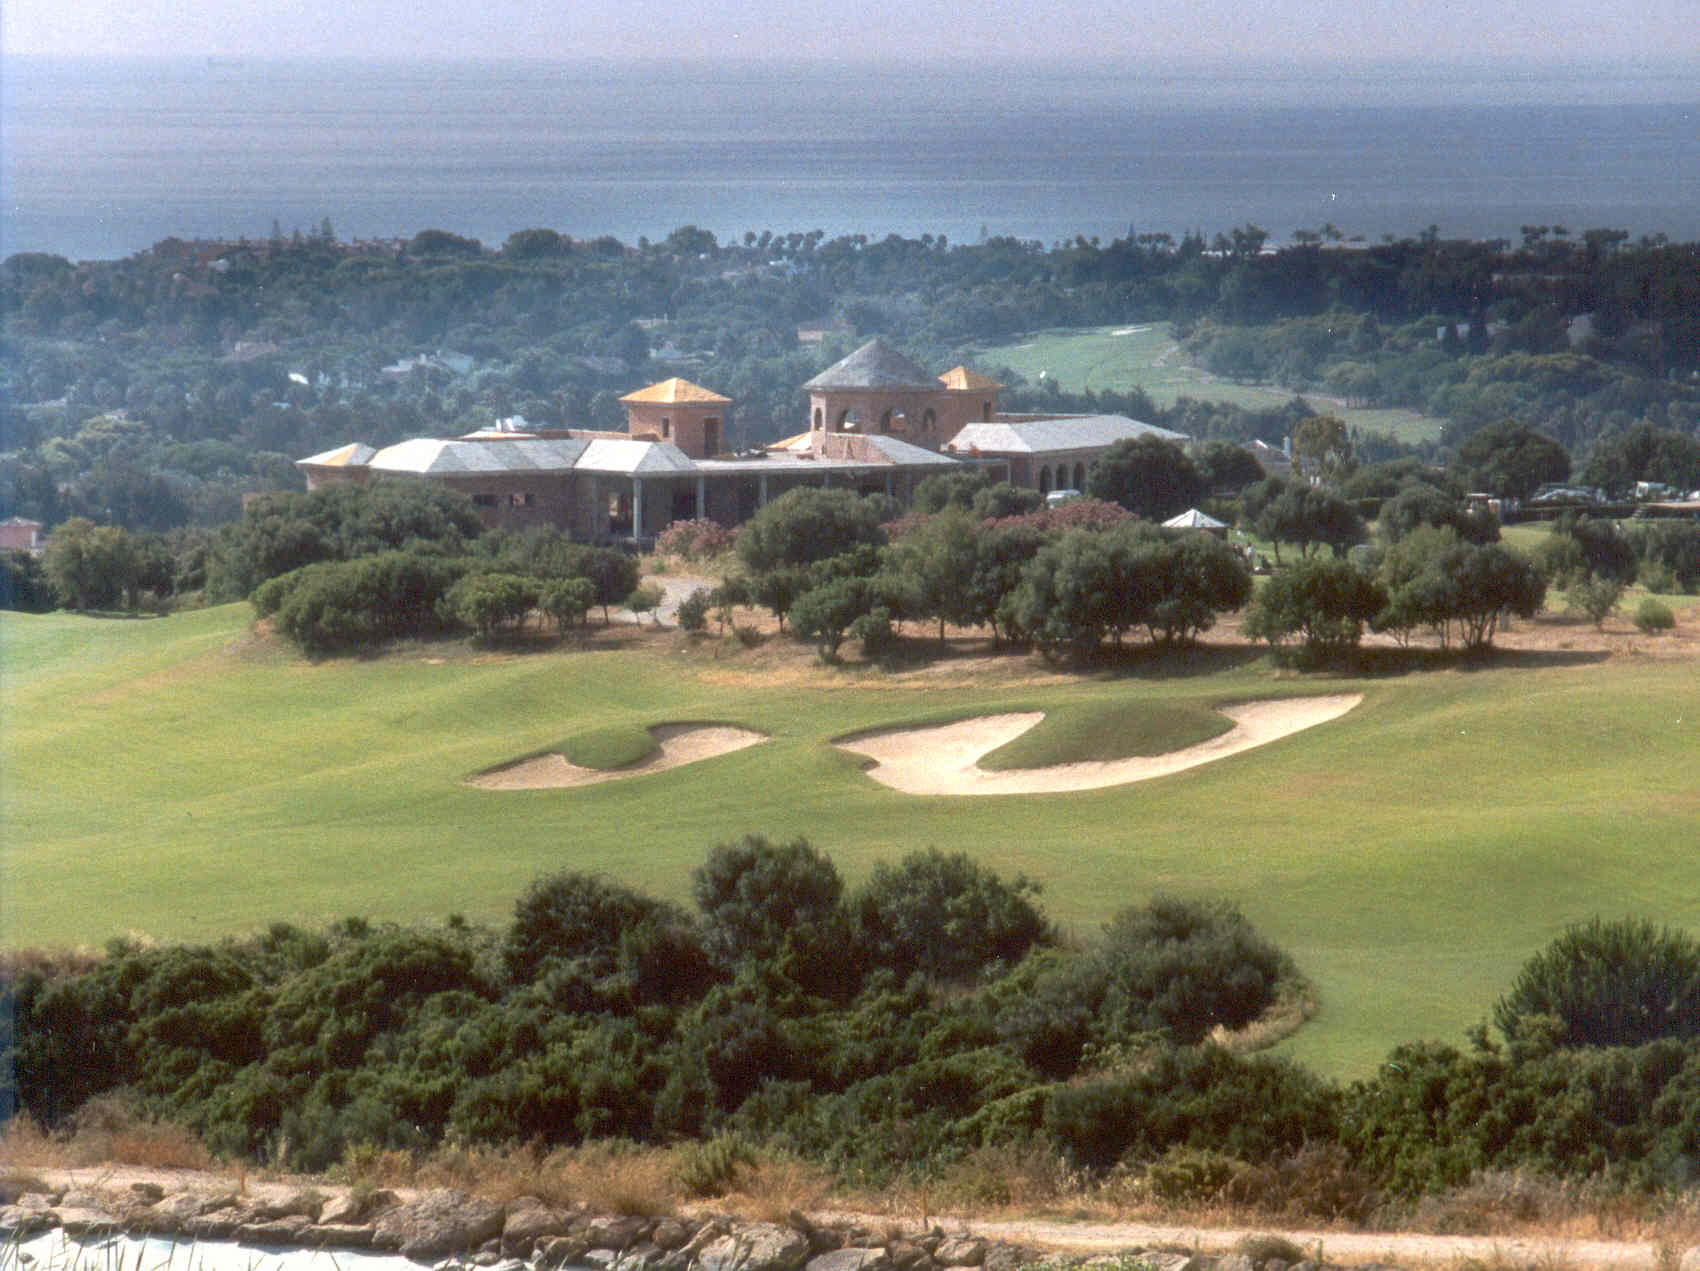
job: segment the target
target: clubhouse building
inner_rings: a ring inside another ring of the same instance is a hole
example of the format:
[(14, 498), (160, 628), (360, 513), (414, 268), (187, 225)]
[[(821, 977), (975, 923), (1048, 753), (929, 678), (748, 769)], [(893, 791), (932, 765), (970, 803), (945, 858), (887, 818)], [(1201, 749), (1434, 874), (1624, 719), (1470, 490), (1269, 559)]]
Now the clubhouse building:
[(415, 438), (381, 449), (356, 442), (297, 461), (310, 489), (386, 476), (428, 479), (467, 493), (490, 527), (561, 526), (583, 540), (648, 539), (673, 521), (703, 517), (736, 526), (773, 498), (800, 485), (887, 493), (907, 507), (919, 482), (934, 475), (984, 467), (995, 479), (1044, 492), (1082, 488), (1089, 466), (1115, 442), (1150, 435), (1184, 444), (1186, 436), (1119, 416), (1007, 415), (998, 412), (999, 384), (962, 366), (934, 377), (894, 349), (875, 339), (803, 385), (809, 399), (808, 431), (765, 448), (728, 453), (722, 448), (733, 400), (675, 377), (628, 394), (626, 431), (531, 430), (516, 421), (456, 438)]

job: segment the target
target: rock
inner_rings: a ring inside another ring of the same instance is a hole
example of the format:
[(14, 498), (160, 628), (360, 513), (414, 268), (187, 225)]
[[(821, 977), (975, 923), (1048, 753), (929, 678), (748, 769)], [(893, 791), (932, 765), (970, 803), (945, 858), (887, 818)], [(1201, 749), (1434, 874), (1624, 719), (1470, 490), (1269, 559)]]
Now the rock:
[(810, 1247), (808, 1238), (796, 1230), (775, 1224), (754, 1224), (715, 1240), (703, 1247), (695, 1259), (699, 1271), (797, 1271), (808, 1258)]
[(501, 1234), (505, 1215), (501, 1207), (485, 1200), (442, 1189), (425, 1192), (412, 1202), (398, 1205), (382, 1214), (374, 1224), (373, 1246), (395, 1250), (416, 1261), (427, 1261), (473, 1248)]
[(134, 1220), (140, 1229), (147, 1232), (169, 1234), (183, 1231), (190, 1220), (199, 1216), (205, 1209), (204, 1200), (194, 1192), (182, 1192), (167, 1196), (135, 1214)]
[(675, 1218), (667, 1218), (658, 1223), (650, 1238), (656, 1246), (665, 1252), (669, 1252), (680, 1249), (688, 1243), (694, 1234), (694, 1230), (690, 1224)]
[(982, 1264), (986, 1271), (1010, 1271), (1034, 1260), (1034, 1255), (1030, 1251), (1018, 1246), (1000, 1242), (987, 1248)]
[(833, 1251), (843, 1248), (846, 1242), (843, 1233), (829, 1227), (815, 1227), (809, 1234), (810, 1245), (812, 1254), (819, 1254)]
[(339, 1225), (359, 1222), (364, 1216), (365, 1205), (351, 1191), (333, 1196), (326, 1200), (318, 1215), (318, 1225)]
[(53, 1209), (56, 1202), (50, 1194), (35, 1192), (28, 1192), (18, 1197), (16, 1207), (24, 1210), (43, 1215), (47, 1214)]
[(684, 1256), (687, 1262), (693, 1261), (703, 1248), (714, 1241), (726, 1235), (728, 1231), (727, 1223), (720, 1220), (711, 1220), (701, 1225), (688, 1242), (677, 1251)]
[(1257, 1271), (1257, 1265), (1250, 1256), (1244, 1253), (1234, 1253), (1223, 1257), (1217, 1265), (1217, 1271)]
[(612, 1266), (612, 1271), (648, 1271), (659, 1263), (665, 1255), (661, 1249), (652, 1243), (647, 1243), (628, 1250), (619, 1257)]
[(323, 1222), (307, 1228), (303, 1235), (304, 1241), (313, 1247), (361, 1249), (371, 1247), (375, 1231), (371, 1224), (332, 1222)]
[(566, 1264), (579, 1262), (591, 1246), (584, 1237), (562, 1236), (539, 1241), (534, 1251), (534, 1260), (540, 1271), (550, 1271)]
[(1289, 1271), (1289, 1265), (1285, 1260), (1278, 1258), (1268, 1258), (1263, 1264), (1262, 1271)]
[(312, 1224), (308, 1217), (298, 1214), (293, 1214), (265, 1221), (241, 1223), (235, 1228), (234, 1237), (240, 1243), (275, 1246), (292, 1246), (300, 1243), (303, 1234)]
[(907, 1240), (898, 1240), (887, 1246), (887, 1254), (894, 1266), (900, 1271), (913, 1271), (931, 1262), (928, 1252), (918, 1244)]
[(592, 1248), (585, 1253), (580, 1260), (584, 1266), (596, 1268), (600, 1271), (608, 1271), (620, 1257), (620, 1252), (609, 1248)]
[(583, 1233), (593, 1248), (613, 1250), (618, 1253), (647, 1238), (653, 1225), (651, 1220), (636, 1216), (616, 1216), (593, 1217)]
[(104, 1198), (98, 1193), (89, 1189), (75, 1189), (66, 1191), (59, 1199), (55, 1207), (65, 1209), (94, 1210), (105, 1210)]
[(966, 1237), (946, 1239), (940, 1243), (933, 1253), (934, 1260), (944, 1267), (978, 1267), (984, 1261), (987, 1245), (985, 1239)]
[(1693, 1246), (1684, 1252), (1678, 1264), (1678, 1271), (1700, 1271), (1700, 1246)]
[(524, 1197), (509, 1206), (502, 1231), (501, 1246), (503, 1253), (511, 1257), (525, 1258), (531, 1255), (539, 1240), (566, 1235), (571, 1224), (573, 1213), (555, 1210), (535, 1197)]
[(65, 1235), (73, 1237), (101, 1236), (115, 1234), (120, 1230), (120, 1223), (112, 1214), (103, 1209), (61, 1204), (55, 1211), (59, 1224)]
[(0, 1205), (0, 1234), (13, 1237), (21, 1237), (52, 1228), (53, 1224), (51, 1212), (44, 1208), (33, 1208), (15, 1204)]
[(810, 1258), (806, 1265), (807, 1271), (889, 1271), (891, 1264), (883, 1249), (863, 1247), (845, 1247)]
[(238, 1225), (235, 1215), (225, 1212), (203, 1214), (190, 1219), (184, 1225), (183, 1232), (197, 1240), (222, 1241), (231, 1239)]
[(136, 1199), (148, 1205), (153, 1205), (164, 1199), (166, 1192), (163, 1186), (152, 1182), (139, 1181), (131, 1184), (129, 1190)]
[(28, 1194), (40, 1194), (33, 1191), (38, 1185), (35, 1180), (11, 1178), (0, 1178), (0, 1207), (16, 1206), (20, 1198)]
[(795, 1230), (807, 1236), (811, 1234), (814, 1229), (814, 1225), (808, 1217), (800, 1209), (792, 1208), (787, 1215), (787, 1223)]
[(1205, 1265), (1204, 1261), (1196, 1255), (1166, 1251), (1149, 1251), (1143, 1255), (1141, 1260), (1156, 1271), (1204, 1271)]

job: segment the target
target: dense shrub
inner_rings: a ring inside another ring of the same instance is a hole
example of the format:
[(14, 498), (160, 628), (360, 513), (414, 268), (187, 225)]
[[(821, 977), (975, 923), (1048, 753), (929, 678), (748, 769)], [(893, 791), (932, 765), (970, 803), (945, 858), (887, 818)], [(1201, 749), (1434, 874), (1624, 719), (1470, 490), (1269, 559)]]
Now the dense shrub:
[[(1692, 591), (1700, 589), (1700, 523), (1692, 521), (1658, 520), (1632, 524), (1627, 533), (1639, 563), (1638, 577), (1649, 589), (1665, 591)], [(1655, 588), (1652, 584), (1655, 577), (1668, 585)]]
[(309, 653), (327, 653), (359, 648), (393, 638), (443, 629), (441, 601), (466, 572), (464, 561), (404, 552), (389, 552), (352, 560), (312, 564), (261, 587), (254, 601), (257, 613), (274, 615), (277, 629)]
[(839, 915), (843, 885), (831, 861), (802, 837), (780, 846), (758, 835), (747, 835), (735, 843), (717, 845), (692, 876), (692, 895), (705, 920), (707, 947), (725, 965), (749, 958), (773, 958), (792, 935), (803, 937), (830, 927)]
[(540, 585), (536, 580), (511, 574), (479, 572), (466, 575), (457, 581), (442, 598), (441, 609), (444, 616), (474, 630), (481, 639), (488, 639), (498, 628), (520, 624), (539, 601)]
[(516, 902), (514, 916), (502, 949), (503, 964), (510, 978), (519, 983), (531, 982), (548, 961), (588, 958), (604, 967), (611, 967), (624, 933), (648, 919), (665, 914), (684, 916), (655, 900), (592, 875), (570, 872), (546, 876), (531, 883)]
[(1556, 1019), (1560, 1044), (1571, 1046), (1634, 1046), (1663, 1037), (1700, 1038), (1700, 943), (1681, 931), (1635, 920), (1606, 922), (1596, 918), (1585, 924), (1571, 927), (1524, 966), (1509, 993), (1495, 1007), (1495, 1021), (1508, 1039), (1517, 1041), (1530, 1026), (1529, 1020)]
[(1384, 609), (1388, 597), (1383, 587), (1345, 561), (1307, 561), (1274, 574), (1248, 607), (1245, 628), (1247, 635), (1277, 645), (1296, 633), (1302, 636), (1306, 653), (1314, 657), (1334, 656), (1356, 647), (1365, 625)]
[(932, 849), (908, 855), (895, 866), (880, 865), (854, 900), (855, 939), (869, 960), (905, 976), (916, 971), (938, 980), (970, 979), (991, 968), (1015, 966), (1034, 945), (1051, 941), (1054, 934), (1028, 895), (1037, 893), (1039, 886), (1021, 875), (1009, 884), (962, 853), (948, 855)]
[(1651, 597), (1646, 597), (1638, 604), (1634, 617), (1635, 625), (1644, 633), (1651, 634), (1674, 629), (1676, 622), (1675, 615), (1668, 605)]

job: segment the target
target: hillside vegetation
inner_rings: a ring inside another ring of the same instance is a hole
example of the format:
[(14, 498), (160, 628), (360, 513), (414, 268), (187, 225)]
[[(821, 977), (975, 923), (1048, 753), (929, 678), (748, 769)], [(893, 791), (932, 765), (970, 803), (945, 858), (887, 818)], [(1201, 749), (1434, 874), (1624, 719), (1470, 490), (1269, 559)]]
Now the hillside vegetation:
[[(667, 899), (682, 899), (705, 845), (756, 831), (777, 839), (807, 835), (855, 884), (879, 861), (930, 846), (1042, 882), (1050, 917), (1081, 933), (1158, 890), (1234, 901), (1318, 986), (1323, 1011), (1285, 1050), (1330, 1074), (1368, 1073), (1399, 1038), (1456, 1036), (1485, 1017), (1519, 965), (1570, 921), (1633, 914), (1690, 927), (1700, 925), (1692, 850), (1700, 681), (1687, 661), (1528, 653), (1451, 672), (1273, 681), (1266, 664), (1211, 654), (1076, 681), (1014, 660), (951, 662), (871, 679), (780, 658), (775, 650), (692, 645), (674, 634), (610, 628), (597, 646), (527, 654), (474, 651), (455, 641), (402, 646), (379, 658), (311, 663), (250, 628), (250, 608), (231, 606), (137, 621), (7, 613), (0, 620), (8, 724), (0, 740), (8, 862), (6, 945), (98, 945), (114, 935), (197, 940), (258, 930), (280, 917), (319, 926), (353, 915), (376, 921), (495, 921), (537, 874), (565, 869), (599, 873)], [(1086, 794), (969, 800), (908, 797), (878, 786), (829, 743), (834, 736), (937, 716), (1142, 702), (1197, 711), (1231, 699), (1320, 691), (1364, 691), (1364, 705), (1332, 725), (1174, 777)], [(705, 719), (733, 722), (769, 734), (771, 743), (682, 769), (573, 791), (494, 793), (464, 786), (467, 775), (595, 729)]]

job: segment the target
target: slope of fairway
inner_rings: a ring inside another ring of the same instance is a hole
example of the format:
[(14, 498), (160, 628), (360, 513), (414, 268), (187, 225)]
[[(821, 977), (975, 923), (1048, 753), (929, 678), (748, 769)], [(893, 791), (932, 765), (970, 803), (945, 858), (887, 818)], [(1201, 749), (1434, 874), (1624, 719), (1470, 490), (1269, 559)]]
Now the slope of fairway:
[[(1043, 373), (1066, 391), (1126, 392), (1139, 388), (1161, 407), (1171, 406), (1180, 396), (1232, 403), (1252, 410), (1283, 406), (1294, 397), (1291, 389), (1273, 385), (1248, 385), (1220, 379), (1188, 362), (1164, 322), (1120, 327), (1066, 328), (1030, 333), (1009, 343), (977, 349), (976, 358), (984, 367), (1007, 366), (1035, 384)], [(1369, 432), (1386, 432), (1407, 443), (1438, 439), (1442, 421), (1408, 409), (1349, 407), (1320, 393), (1306, 394), (1311, 403), (1345, 420), (1350, 427)]]
[[(1573, 919), (1634, 913), (1699, 928), (1700, 678), (1692, 661), (1518, 657), (1515, 667), (1367, 679), (1276, 680), (1260, 662), (1225, 671), (1066, 681), (1037, 670), (1023, 680), (980, 664), (864, 679), (796, 662), (765, 668), (688, 652), (670, 637), (641, 637), (619, 650), (477, 655), (455, 645), (311, 665), (250, 634), (245, 606), (137, 623), (6, 614), (0, 621), (5, 670), (0, 799), (5, 840), (4, 944), (97, 943), (117, 933), (200, 940), (282, 919), (505, 920), (519, 891), (543, 870), (594, 870), (681, 900), (708, 847), (747, 831), (811, 838), (854, 883), (879, 862), (925, 846), (968, 851), (995, 869), (1038, 877), (1052, 915), (1083, 930), (1159, 890), (1232, 899), (1318, 983), (1323, 1011), (1286, 1049), (1334, 1074), (1368, 1072), (1395, 1042), (1425, 1035), (1454, 1040), (1486, 1015), (1522, 961)], [(829, 739), (919, 719), (1143, 700), (1191, 708), (1271, 694), (1364, 693), (1362, 705), (1327, 724), (1174, 776), (1095, 792), (976, 800), (905, 795), (871, 782)], [(772, 740), (674, 771), (576, 789), (494, 793), (465, 786), (465, 776), (596, 727), (731, 720)]]

